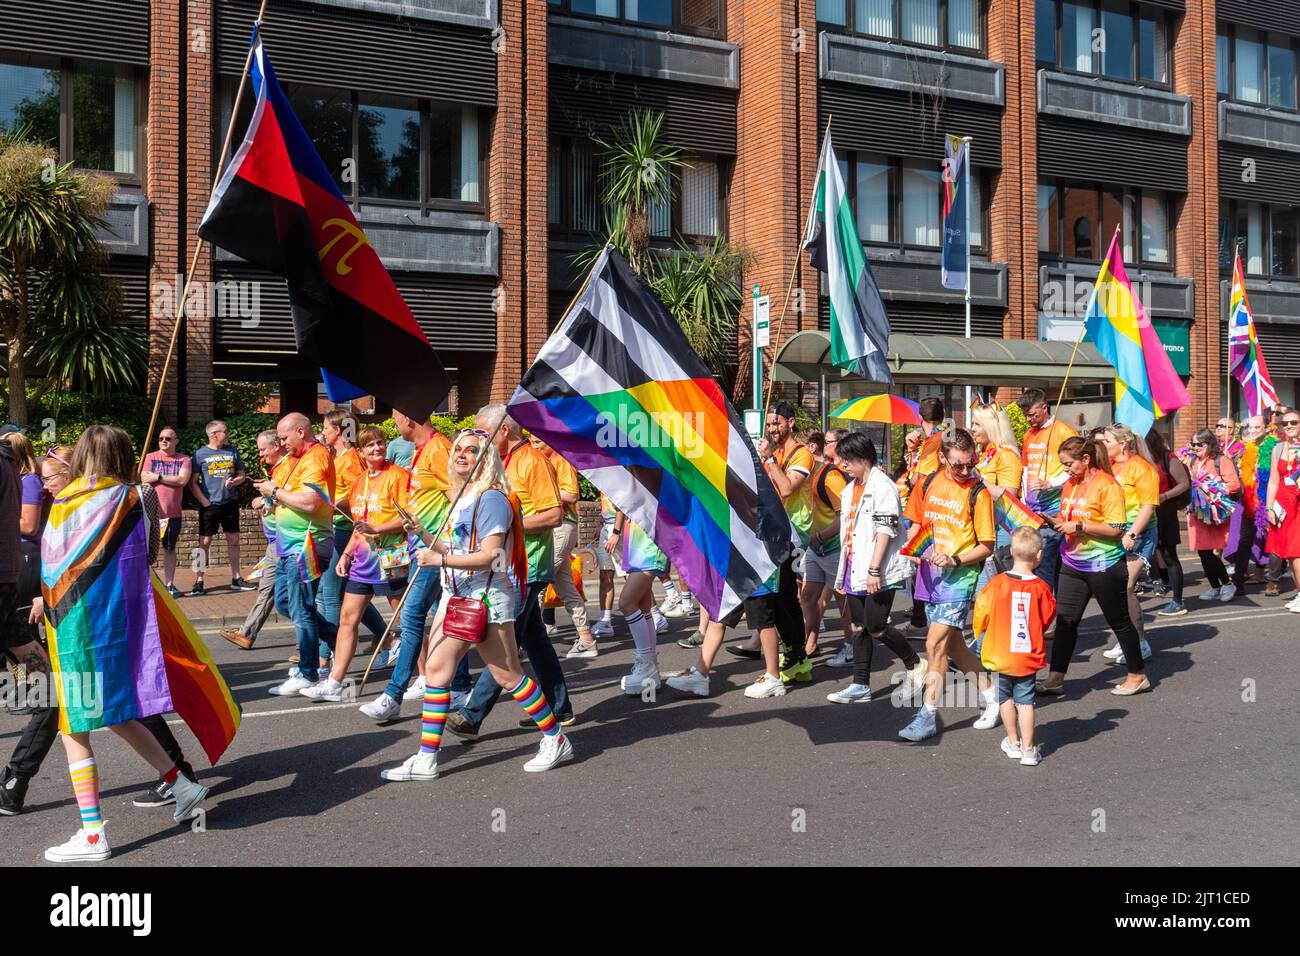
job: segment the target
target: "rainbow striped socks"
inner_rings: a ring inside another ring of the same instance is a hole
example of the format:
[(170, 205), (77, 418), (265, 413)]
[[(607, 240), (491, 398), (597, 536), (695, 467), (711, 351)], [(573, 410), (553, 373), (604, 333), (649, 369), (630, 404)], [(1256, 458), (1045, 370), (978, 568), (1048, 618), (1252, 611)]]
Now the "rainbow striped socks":
[(96, 760), (92, 757), (69, 765), (69, 770), (75, 797), (81, 814), (82, 828), (89, 830), (98, 830), (104, 825), (100, 810), (97, 768)]
[(423, 701), (421, 724), (421, 732), (420, 753), (437, 753), (439, 748), (450, 705), (451, 694), (449, 688), (426, 686)]
[(509, 692), (519, 702), (528, 716), (533, 719), (543, 734), (547, 736), (554, 736), (559, 733), (560, 728), (541, 688), (531, 677), (525, 675), (517, 686)]

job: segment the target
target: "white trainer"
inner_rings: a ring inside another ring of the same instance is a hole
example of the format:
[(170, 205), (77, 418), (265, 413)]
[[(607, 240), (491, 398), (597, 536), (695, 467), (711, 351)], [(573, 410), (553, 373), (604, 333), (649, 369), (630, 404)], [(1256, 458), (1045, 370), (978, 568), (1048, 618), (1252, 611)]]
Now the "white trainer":
[(289, 678), (280, 684), (269, 689), (269, 694), (277, 696), (295, 696), (299, 695), (301, 691), (312, 686), (315, 683), (301, 676), (296, 676)]
[(854, 659), (852, 648), (848, 645), (842, 645), (838, 652), (830, 659), (826, 662), (828, 666), (838, 668), (848, 667), (852, 666)]
[(314, 701), (341, 702), (343, 697), (344, 685), (340, 682), (335, 681), (331, 678), (326, 678), (317, 683), (300, 691), (300, 695)]
[(914, 698), (918, 698), (923, 694), (926, 683), (928, 671), (928, 661), (924, 658), (920, 658), (918, 664), (906, 671), (904, 677), (893, 694), (893, 699), (896, 704)]
[(384, 693), (377, 699), (360, 707), (360, 712), (367, 717), (380, 722), (384, 722), (396, 719), (400, 715), (401, 703)]
[(973, 723), (974, 729), (983, 730), (992, 729), (1000, 723), (1000, 706), (996, 699), (996, 694), (990, 692), (982, 696), (984, 703), (984, 708), (981, 714)]
[(656, 655), (638, 655), (635, 658), (631, 673), (621, 679), (620, 685), (624, 693), (629, 696), (638, 696), (648, 688), (658, 689), (662, 683)]
[(692, 609), (690, 603), (679, 598), (675, 600), (667, 600), (658, 608), (663, 616), (671, 618), (683, 618), (692, 615)]
[(1208, 601), (1218, 600), (1220, 596), (1220, 588), (1211, 588), (1199, 596), (1199, 600)]
[(1110, 660), (1115, 660), (1123, 656), (1123, 651), (1120, 645), (1117, 642), (1103, 652), (1103, 657)]
[(670, 627), (669, 622), (656, 606), (652, 611), (656, 634), (666, 633)]
[(537, 755), (524, 764), (524, 771), (533, 773), (547, 771), (561, 763), (572, 759), (574, 755), (573, 747), (566, 735), (561, 733), (549, 736), (544, 736)]
[[(1140, 650), (1144, 661), (1149, 660), (1153, 655), (1153, 650), (1146, 640), (1142, 639), (1140, 642)], [(1121, 650), (1120, 654), (1115, 658), (1114, 663), (1121, 666), (1126, 665), (1127, 661), (1126, 656)]]
[(107, 860), (111, 855), (111, 849), (102, 826), (97, 830), (93, 831), (83, 828), (79, 830), (64, 844), (47, 849), (44, 854), (45, 860), (56, 863), (79, 862), (97, 862)]
[(607, 637), (612, 637), (614, 633), (613, 625), (611, 620), (602, 618), (598, 620), (591, 625), (591, 635), (596, 638)]
[(586, 642), (579, 638), (577, 638), (565, 656), (568, 659), (595, 659), (598, 655), (598, 650), (597, 645), (594, 641)]
[(700, 674), (696, 667), (692, 666), (685, 673), (667, 678), (665, 683), (672, 689), (702, 697), (710, 696), (710, 676)]
[(1022, 756), (1022, 752), (1019, 740), (1013, 743), (1008, 736), (1004, 736), (1000, 746), (1002, 751), (1007, 757), (1019, 760)]
[(438, 775), (437, 764), (437, 754), (420, 752), (408, 759), (398, 767), (381, 770), (381, 779), (393, 782), (428, 781), (436, 779)]
[(779, 676), (764, 673), (759, 679), (746, 687), (744, 693), (747, 698), (756, 699), (762, 699), (770, 697), (782, 696), (786, 694), (786, 689)]
[(928, 711), (923, 707), (906, 727), (899, 731), (899, 737), (910, 742), (918, 742), (933, 736), (937, 733), (937, 719), (935, 713)]
[(1237, 593), (1237, 589), (1235, 584), (1230, 583), (1225, 585), (1220, 589), (1219, 600), (1226, 603), (1234, 599)]
[(402, 696), (402, 700), (422, 700), (425, 692), (426, 682), (424, 675), (419, 675), (405, 691)]

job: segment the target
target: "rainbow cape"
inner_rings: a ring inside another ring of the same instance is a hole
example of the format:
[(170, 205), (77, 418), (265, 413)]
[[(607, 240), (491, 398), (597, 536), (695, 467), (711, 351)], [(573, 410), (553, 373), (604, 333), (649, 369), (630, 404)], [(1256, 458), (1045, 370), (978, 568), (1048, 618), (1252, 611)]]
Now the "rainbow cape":
[(1022, 526), (1037, 530), (1044, 522), (1012, 492), (1004, 490), (994, 501), (994, 516), (997, 523), (1005, 532), (1012, 533)]
[(213, 763), (225, 752), (238, 727), (240, 711), (204, 645), (148, 568), (148, 529), (139, 493), (134, 487), (79, 478), (70, 483), (53, 503), (42, 539), (42, 591), (46, 608), (46, 627), (60, 710), (60, 728), (64, 733), (84, 732), (174, 710), (188, 723)]
[(1116, 368), (1116, 402), (1115, 421), (1129, 426), (1140, 436), (1145, 436), (1157, 418), (1162, 417), (1189, 403), (1191, 397), (1175, 372), (1165, 350), (1127, 276), (1117, 231), (1099, 273), (1084, 319), (1088, 334), (1101, 354)]
[(1260, 415), (1278, 404), (1278, 397), (1270, 377), (1265, 359), (1260, 347), (1246, 293), (1239, 249), (1235, 259), (1229, 311), (1229, 366), (1232, 374), (1241, 385), (1243, 402), (1250, 415)]
[(899, 553), (907, 557), (920, 557), (935, 544), (935, 539), (932, 528), (929, 524), (923, 524), (919, 533), (911, 540), (900, 548)]

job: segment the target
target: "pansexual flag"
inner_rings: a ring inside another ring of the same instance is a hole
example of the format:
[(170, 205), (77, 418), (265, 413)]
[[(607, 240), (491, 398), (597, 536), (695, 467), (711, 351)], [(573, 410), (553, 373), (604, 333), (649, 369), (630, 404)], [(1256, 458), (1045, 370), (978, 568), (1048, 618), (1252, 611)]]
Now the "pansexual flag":
[(213, 192), (198, 232), (202, 238), (287, 280), (297, 348), (320, 366), (330, 400), (345, 401), (369, 394), (416, 419), (425, 420), (451, 389), (448, 375), (300, 123), (278, 83), (255, 26), (250, 78), (257, 102), (244, 140)]
[(563, 456), (655, 541), (715, 620), (726, 615), (771, 576), (790, 551), (792, 527), (774, 487), (763, 471), (739, 416), (672, 316), (618, 253), (608, 246), (594, 265), (585, 289), (540, 352), (511, 399), (508, 414)]
[(1241, 386), (1244, 404), (1250, 415), (1261, 415), (1278, 404), (1278, 397), (1270, 377), (1263, 353), (1260, 349), (1253, 320), (1246, 293), (1239, 249), (1235, 259), (1229, 311), (1229, 358), (1230, 370)]
[(1117, 230), (1098, 275), (1085, 318), (1088, 335), (1101, 353), (1116, 369), (1116, 400), (1115, 421), (1129, 426), (1140, 436), (1145, 436), (1158, 418), (1169, 414), (1191, 401), (1188, 393), (1174, 370), (1165, 350), (1127, 276)]
[(1009, 534), (1021, 527), (1039, 529), (1044, 522), (1018, 498), (1015, 494), (1008, 490), (1004, 490), (994, 499), (994, 516), (998, 525)]
[(920, 557), (935, 544), (935, 538), (932, 527), (927, 524), (922, 526), (917, 535), (899, 549), (899, 553), (907, 557)]

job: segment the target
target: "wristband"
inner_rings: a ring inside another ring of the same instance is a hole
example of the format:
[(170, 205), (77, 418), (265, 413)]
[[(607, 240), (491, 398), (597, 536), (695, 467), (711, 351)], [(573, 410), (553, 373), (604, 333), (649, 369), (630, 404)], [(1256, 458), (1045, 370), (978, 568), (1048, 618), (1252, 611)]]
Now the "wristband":
[(881, 574), (881, 569), (878, 567), (874, 567), (872, 568), (868, 568), (867, 572), (868, 576), (874, 576), (879, 577)]
[(614, 528), (611, 532), (611, 536), (620, 536), (622, 533), (622, 528)]

